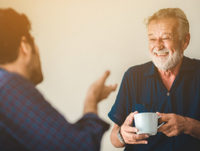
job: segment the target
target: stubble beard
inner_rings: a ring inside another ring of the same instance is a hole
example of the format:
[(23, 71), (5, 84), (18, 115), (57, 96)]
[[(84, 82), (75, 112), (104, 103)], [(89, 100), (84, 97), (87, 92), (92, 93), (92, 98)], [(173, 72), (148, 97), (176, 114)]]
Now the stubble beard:
[(33, 54), (32, 58), (28, 66), (29, 78), (30, 81), (35, 85), (36, 85), (42, 82), (43, 80), (43, 76), (41, 68), (41, 64), (39, 59), (38, 56), (35, 55), (37, 54)]

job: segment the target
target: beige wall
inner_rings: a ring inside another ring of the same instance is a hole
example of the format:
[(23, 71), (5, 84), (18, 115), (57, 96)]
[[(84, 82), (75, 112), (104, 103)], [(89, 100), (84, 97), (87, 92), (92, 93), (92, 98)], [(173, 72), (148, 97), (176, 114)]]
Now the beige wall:
[[(70, 122), (76, 122), (82, 115), (83, 101), (85, 97), (86, 91), (90, 84), (107, 69), (111, 69), (111, 75), (107, 81), (108, 84), (115, 82), (120, 85), (123, 74), (131, 66), (141, 64), (150, 60), (148, 53), (148, 46), (146, 29), (143, 23), (144, 18), (150, 15), (159, 9), (169, 7), (179, 7), (184, 10), (189, 19), (191, 32), (191, 43), (185, 54), (190, 57), (200, 59), (200, 55), (199, 51), (200, 45), (199, 39), (200, 31), (200, 0), (109, 0), (0, 0), (0, 7), (3, 8), (11, 7), (22, 13), (26, 13), (32, 23), (33, 28), (32, 32), (40, 49), (42, 63), (45, 79), (38, 87), (55, 108), (59, 110)], [(100, 116), (113, 126), (107, 115), (113, 105), (118, 89), (108, 99), (99, 105)], [(102, 145), (102, 151), (115, 151), (123, 149), (115, 149), (111, 144), (109, 138), (111, 129), (103, 136)]]

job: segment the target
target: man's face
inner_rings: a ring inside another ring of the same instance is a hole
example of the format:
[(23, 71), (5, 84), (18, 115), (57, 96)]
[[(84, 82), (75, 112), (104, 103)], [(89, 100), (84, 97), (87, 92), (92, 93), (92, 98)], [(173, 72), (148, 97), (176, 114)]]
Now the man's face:
[(171, 18), (167, 18), (157, 21), (155, 20), (151, 21), (148, 27), (148, 31), (149, 47), (150, 55), (156, 67), (162, 70), (166, 71), (166, 70), (174, 68), (181, 60), (183, 56), (183, 51), (180, 45), (179, 35), (178, 31), (179, 27), (179, 23), (177, 19)]
[[(42, 82), (43, 80), (43, 76), (41, 68), (41, 64), (40, 60), (38, 47), (34, 44), (35, 52), (34, 51), (31, 55), (31, 57), (30, 61), (27, 66), (27, 70), (29, 75), (29, 80), (36, 85)], [(33, 52), (33, 49), (32, 50)]]

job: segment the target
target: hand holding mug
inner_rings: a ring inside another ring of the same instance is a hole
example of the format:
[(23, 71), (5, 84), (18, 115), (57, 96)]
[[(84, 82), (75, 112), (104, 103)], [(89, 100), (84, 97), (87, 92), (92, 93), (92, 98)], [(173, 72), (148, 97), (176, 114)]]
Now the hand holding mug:
[(166, 122), (167, 123), (163, 125), (163, 126), (158, 129), (158, 132), (162, 132), (163, 133), (169, 137), (176, 136), (182, 133), (186, 130), (187, 126), (185, 125), (189, 122), (187, 122), (187, 118), (173, 113), (169, 114), (166, 114), (157, 112), (158, 115), (161, 116), (160, 120), (158, 121), (162, 122)]
[(138, 133), (138, 129), (132, 126), (133, 121), (134, 119), (134, 115), (138, 113), (137, 111), (134, 112), (129, 114), (129, 117), (128, 115), (125, 121), (121, 127), (121, 134), (126, 144), (147, 144), (148, 142), (148, 141), (144, 139), (146, 139), (150, 136), (146, 134), (136, 134), (137, 131)]

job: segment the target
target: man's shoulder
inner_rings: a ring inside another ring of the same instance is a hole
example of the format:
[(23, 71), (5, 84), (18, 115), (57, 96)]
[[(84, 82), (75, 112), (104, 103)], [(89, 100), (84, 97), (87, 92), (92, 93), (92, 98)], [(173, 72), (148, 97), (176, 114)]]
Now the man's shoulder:
[(0, 97), (4, 96), (15, 95), (19, 96), (23, 96), (23, 98), (27, 97), (31, 97), (30, 96), (38, 99), (39, 100), (44, 100), (43, 96), (37, 89), (34, 84), (29, 81), (20, 75), (15, 73), (8, 72), (0, 69)]
[(0, 89), (2, 87), (11, 80), (14, 75), (13, 74), (2, 69), (0, 69)]
[(200, 60), (198, 59), (193, 58), (185, 57), (186, 62), (185, 60), (185, 66), (189, 66), (197, 71), (200, 71)]
[(126, 72), (126, 75), (129, 76), (135, 75), (135, 76), (139, 74), (139, 75), (143, 75), (150, 70), (151, 70), (152, 66), (153, 66), (153, 62), (151, 61), (145, 63), (144, 64), (138, 65), (133, 66), (129, 68)]
[(189, 58), (194, 66), (196, 67), (200, 67), (200, 60), (198, 59), (194, 59), (196, 58), (191, 59)]
[(0, 88), (5, 87), (3, 86), (10, 84), (11, 82), (13, 86), (13, 84), (19, 85), (20, 83), (20, 85), (26, 83), (32, 85), (32, 83), (25, 79), (21, 76), (15, 73), (13, 73), (0, 69)]

